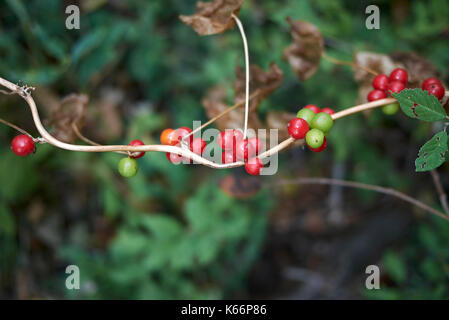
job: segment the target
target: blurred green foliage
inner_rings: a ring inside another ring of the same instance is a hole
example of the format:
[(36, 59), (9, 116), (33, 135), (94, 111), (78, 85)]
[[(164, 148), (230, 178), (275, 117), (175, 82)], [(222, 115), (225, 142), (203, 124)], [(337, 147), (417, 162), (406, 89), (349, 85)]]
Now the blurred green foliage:
[[(150, 154), (139, 161), (140, 173), (133, 179), (124, 182), (116, 173), (118, 155), (71, 153), (41, 145), (35, 156), (17, 160), (8, 148), (13, 132), (8, 128), (0, 127), (0, 253), (0, 269), (5, 278), (22, 265), (20, 240), (30, 203), (38, 199), (46, 204), (45, 210), (63, 216), (67, 225), (57, 251), (59, 259), (79, 265), (85, 288), (68, 296), (78, 298), (127, 298), (148, 299), (228, 297), (243, 285), (265, 239), (269, 212), (276, 201), (276, 195), (264, 189), (251, 200), (235, 200), (222, 193), (216, 182), (224, 173), (191, 166), (173, 166), (166, 161), (164, 154)], [(200, 37), (179, 21), (178, 15), (193, 13), (195, 1), (174, 0), (128, 1), (122, 7), (102, 1), (88, 1), (97, 5), (83, 10), (80, 30), (65, 30), (64, 2), (59, 0), (7, 0), (0, 3), (0, 74), (9, 80), (50, 87), (62, 95), (72, 92), (85, 92), (93, 99), (104, 85), (119, 87), (136, 101), (147, 101), (150, 107), (122, 109), (121, 115), (127, 129), (122, 139), (104, 143), (124, 143), (135, 137), (144, 137), (147, 143), (155, 142), (163, 127), (190, 126), (193, 119), (206, 119), (200, 100), (207, 90), (216, 84), (233, 84), (235, 65), (242, 63), (241, 40), (237, 31), (230, 31), (218, 36)], [(322, 61), (319, 71), (307, 82), (301, 83), (282, 57), (282, 51), (291, 41), (285, 16), (309, 21), (317, 25), (325, 35), (328, 55), (348, 61), (356, 50), (368, 50), (385, 53), (412, 50), (427, 58), (440, 68), (444, 79), (449, 76), (449, 44), (447, 40), (449, 3), (443, 0), (411, 1), (401, 20), (392, 15), (400, 1), (373, 1), (381, 7), (381, 30), (368, 31), (364, 28), (365, 18), (364, 10), (370, 1), (347, 1), (265, 0), (261, 1), (246, 1), (239, 15), (247, 30), (252, 62), (266, 69), (272, 60), (284, 70), (284, 84), (259, 107), (261, 118), (269, 110), (297, 111), (298, 107), (309, 103), (341, 109), (353, 105), (357, 95), (357, 88), (350, 69)], [(413, 120), (402, 124), (374, 113), (368, 121), (361, 114), (337, 122), (330, 138), (330, 152), (306, 161), (310, 166), (319, 167), (331, 162), (348, 162), (353, 166), (347, 178), (359, 181), (410, 190), (414, 163), (403, 166), (404, 158), (397, 158), (369, 138), (394, 126), (418, 146), (426, 137), (428, 127)], [(423, 291), (428, 284), (447, 281), (447, 262), (448, 229), (432, 233), (434, 224), (422, 223), (400, 256), (389, 252), (383, 260), (397, 286), (387, 298), (416, 296), (412, 291), (420, 292), (423, 297), (442, 297), (448, 293), (441, 289)], [(93, 245), (97, 230), (93, 229), (90, 215), (100, 216), (113, 230), (113, 236), (97, 246)], [(18, 121), (28, 115), (21, 101), (1, 105), (2, 113)], [(66, 193), (79, 201), (82, 224), (66, 213), (64, 201), (71, 199)], [(67, 294), (61, 287), (65, 275), (61, 272), (42, 285), (54, 294)], [(281, 173), (292, 174), (286, 155), (281, 155)], [(409, 277), (415, 261), (419, 260), (418, 249), (426, 253), (428, 259), (419, 261), (419, 268)], [(77, 199), (77, 183), (82, 185), (82, 200)], [(361, 193), (362, 199), (373, 199), (372, 195)], [(404, 288), (408, 280), (414, 289)]]

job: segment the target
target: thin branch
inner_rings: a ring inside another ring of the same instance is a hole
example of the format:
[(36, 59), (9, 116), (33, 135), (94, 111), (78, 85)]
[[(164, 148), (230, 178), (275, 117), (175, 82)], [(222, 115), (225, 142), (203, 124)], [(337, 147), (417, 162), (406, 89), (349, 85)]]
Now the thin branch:
[(246, 37), (243, 26), (241, 22), (238, 17), (234, 14), (232, 14), (232, 18), (235, 20), (238, 27), (240, 31), (243, 42), (244, 47), (245, 61), (245, 77), (246, 75), (245, 84), (245, 114), (244, 125), (243, 138), (246, 139), (247, 135), (248, 120), (249, 110), (249, 77), (250, 73), (249, 68), (249, 59), (248, 46)]
[(1, 118), (0, 117), (0, 122), (14, 129), (19, 132), (32, 138), (33, 139), (34, 139), (32, 135), (25, 130), (5, 120)]
[(367, 190), (389, 195), (398, 198), (411, 204), (422, 209), (427, 212), (449, 221), (449, 217), (443, 213), (433, 208), (414, 198), (394, 189), (351, 181), (341, 180), (337, 179), (321, 178), (298, 178), (296, 179), (281, 180), (275, 184), (278, 185), (294, 184), (315, 185), (336, 185), (353, 188)]
[(326, 60), (330, 62), (335, 64), (352, 66), (352, 67), (360, 69), (365, 71), (376, 76), (379, 74), (375, 71), (369, 68), (365, 67), (353, 62), (347, 61), (343, 61), (329, 56), (324, 52), (323, 51), (322, 57)]
[(434, 184), (439, 196), (440, 202), (447, 216), (448, 215), (449, 217), (449, 207), (447, 197), (447, 195), (444, 190), (441, 183), (440, 176), (436, 169), (430, 171), (433, 181)]

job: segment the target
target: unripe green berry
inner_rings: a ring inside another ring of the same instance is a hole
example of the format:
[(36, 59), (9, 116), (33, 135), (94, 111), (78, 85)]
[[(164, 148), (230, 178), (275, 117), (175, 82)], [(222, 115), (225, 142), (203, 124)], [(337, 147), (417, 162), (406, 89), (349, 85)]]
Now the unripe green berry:
[(306, 142), (308, 146), (315, 149), (315, 148), (319, 148), (323, 144), (325, 135), (324, 134), (321, 130), (317, 129), (311, 129), (306, 135)]
[(119, 172), (123, 177), (130, 178), (136, 175), (138, 170), (138, 164), (136, 160), (132, 158), (127, 157), (122, 159), (121, 159), (118, 165), (118, 168)]
[(299, 112), (298, 110), (297, 116), (298, 118), (302, 118), (303, 119), (307, 122), (310, 127), (312, 122), (312, 121), (315, 116), (315, 113), (310, 109), (306, 108), (302, 108)]
[(386, 105), (382, 107), (382, 110), (385, 114), (390, 115), (394, 115), (399, 109), (399, 104), (397, 103), (393, 103)]
[(319, 112), (321, 113), (316, 114), (312, 121), (311, 126), (311, 127), (322, 131), (323, 132), (329, 132), (333, 125), (333, 120), (331, 116), (327, 113), (323, 112)]

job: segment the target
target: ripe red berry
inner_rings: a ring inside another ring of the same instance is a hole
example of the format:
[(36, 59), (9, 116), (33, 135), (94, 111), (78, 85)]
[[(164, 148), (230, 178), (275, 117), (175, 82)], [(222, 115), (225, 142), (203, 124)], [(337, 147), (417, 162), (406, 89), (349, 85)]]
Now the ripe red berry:
[(327, 140), (325, 136), (324, 139), (323, 143), (320, 147), (316, 148), (313, 148), (309, 146), (308, 147), (311, 151), (316, 152), (321, 152), (326, 149), (327, 145)]
[(422, 90), (428, 90), (431, 84), (437, 84), (441, 85), (441, 82), (436, 78), (431, 77), (431, 78), (426, 79), (422, 84)]
[(177, 154), (173, 153), (171, 153), (167, 152), (166, 155), (167, 159), (172, 163), (174, 164), (178, 164), (182, 162), (183, 158), (183, 157)]
[[(174, 135), (175, 139), (176, 137), (177, 142), (180, 142), (186, 136), (192, 132), (192, 129), (191, 129), (187, 127), (181, 127), (177, 129), (176, 128)], [(189, 135), (188, 141), (189, 145), (192, 143), (193, 139), (193, 135), (191, 135), (190, 137)]]
[(395, 81), (399, 81), (406, 85), (408, 81), (408, 75), (407, 71), (401, 68), (396, 68), (390, 73), (390, 77), (389, 78), (390, 82)]
[(328, 113), (330, 115), (332, 115), (336, 112), (332, 109), (327, 107), (322, 109), (321, 108), (321, 112)]
[(248, 139), (249, 147), (250, 148), (254, 150), (254, 155), (259, 155), (263, 150), (263, 146), (264, 148), (262, 141), (256, 137), (253, 137)]
[(425, 90), (429, 92), (429, 95), (432, 94), (439, 100), (440, 100), (444, 97), (445, 93), (445, 91), (444, 87), (440, 84), (432, 84), (430, 85), (429, 85), (427, 90)]
[[(145, 144), (140, 140), (137, 140), (137, 139), (132, 141), (128, 144), (131, 146), (140, 146)], [(145, 154), (145, 152), (135, 152), (133, 156), (132, 154), (130, 157), (136, 159), (143, 157)]]
[(295, 139), (303, 139), (308, 131), (309, 131), (309, 127), (308, 122), (301, 118), (295, 118), (291, 120), (290, 120), (287, 126), (288, 132), (291, 137)]
[(379, 90), (373, 90), (368, 93), (367, 98), (368, 101), (373, 101), (382, 99), (387, 98), (387, 94), (383, 91)]
[(252, 175), (259, 175), (263, 166), (263, 164), (259, 158), (250, 158), (245, 165), (245, 168), (248, 173)]
[(397, 81), (392, 81), (389, 86), (388, 89), (389, 92), (398, 93), (405, 89), (405, 84), (403, 82)]
[(381, 90), (387, 90), (389, 83), (389, 77), (384, 74), (379, 74), (373, 78), (372, 85), (374, 89)]
[(162, 134), (161, 132), (160, 140), (163, 145), (171, 145), (173, 146), (177, 144), (178, 142), (175, 132), (176, 131), (170, 128), (166, 128), (168, 129), (163, 130)]
[(241, 140), (236, 143), (236, 158), (240, 161), (245, 161), (252, 157), (257, 154), (256, 153), (256, 147), (257, 147), (254, 143), (254, 142), (250, 144), (248, 139)]
[(11, 144), (13, 152), (17, 155), (20, 156), (26, 156), (34, 152), (35, 150), (35, 144), (32, 138), (27, 135), (18, 135), (12, 140), (12, 144)]
[(316, 114), (320, 112), (320, 108), (318, 106), (310, 104), (311, 105), (305, 105), (307, 106), (303, 107), (311, 110)]
[(226, 150), (222, 152), (222, 163), (225, 164), (232, 163), (236, 162), (236, 156), (235, 152), (234, 152), (230, 150)]
[(217, 142), (220, 147), (224, 150), (230, 150), (235, 149), (236, 145), (238, 141), (243, 139), (243, 135), (241, 131), (233, 129), (234, 130), (228, 130), (222, 131), (218, 137), (217, 138)]
[(206, 141), (199, 137), (198, 138), (194, 138), (190, 146), (190, 150), (195, 153), (199, 155), (201, 155), (203, 152), (206, 146)]

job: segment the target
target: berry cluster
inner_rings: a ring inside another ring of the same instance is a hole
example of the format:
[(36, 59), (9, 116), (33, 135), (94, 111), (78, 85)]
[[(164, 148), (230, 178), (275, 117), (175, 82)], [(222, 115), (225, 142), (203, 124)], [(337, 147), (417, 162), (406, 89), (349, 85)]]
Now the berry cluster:
[(335, 112), (330, 108), (325, 108), (321, 109), (315, 105), (308, 105), (297, 112), (297, 117), (291, 120), (290, 121), (287, 126), (288, 131), (291, 137), (295, 139), (305, 139), (307, 145), (312, 152), (322, 152), (327, 146), (327, 141), (326, 137), (329, 133), (333, 125), (333, 120), (331, 116)]
[[(119, 163), (118, 166), (119, 173), (124, 177), (128, 178), (132, 177), (136, 175), (138, 170), (138, 164), (136, 160), (137, 159), (142, 158), (145, 154), (145, 152), (137, 152), (129, 155), (129, 157), (122, 158)], [(130, 146), (140, 146), (145, 144), (140, 140), (134, 140), (129, 143)]]
[[(163, 145), (180, 146), (185, 137), (189, 135), (193, 130), (185, 126), (177, 129), (166, 128), (161, 134), (160, 140)], [(185, 140), (190, 150), (196, 154), (201, 155), (206, 147), (206, 143), (201, 137), (194, 138), (193, 135), (190, 135), (187, 140)], [(171, 163), (175, 164), (179, 164), (184, 160), (190, 163), (192, 161), (189, 159), (185, 159), (181, 156), (177, 154), (170, 153), (166, 153), (167, 158)]]
[(367, 98), (368, 101), (373, 101), (387, 98), (388, 93), (396, 93), (400, 92), (406, 88), (408, 80), (408, 75), (407, 71), (401, 68), (396, 68), (391, 72), (389, 77), (384, 74), (380, 74), (374, 77), (372, 83), (373, 90), (368, 93)]

